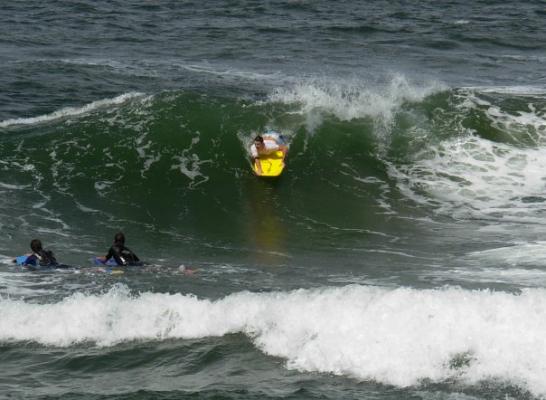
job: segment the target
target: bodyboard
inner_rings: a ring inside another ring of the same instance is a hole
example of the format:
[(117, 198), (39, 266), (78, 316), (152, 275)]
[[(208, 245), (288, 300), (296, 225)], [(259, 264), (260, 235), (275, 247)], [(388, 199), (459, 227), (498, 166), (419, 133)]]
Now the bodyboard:
[[(277, 177), (281, 174), (283, 170), (285, 165), (284, 160), (285, 156), (283, 152), (279, 150), (273, 153), (266, 155), (261, 156), (255, 160), (253, 167), (255, 174), (262, 177)], [(258, 164), (259, 162), (262, 170), (262, 174), (258, 174)]]
[(110, 258), (108, 261), (104, 262), (101, 258), (102, 257), (95, 257), (94, 260), (94, 264), (97, 265), (117, 266), (118, 266), (114, 258)]
[(15, 263), (18, 265), (24, 265), (28, 257), (27, 255), (22, 255), (24, 256), (17, 256), (15, 259)]
[(48, 265), (31, 264), (27, 264), (26, 262), (29, 256), (27, 255), (23, 255), (21, 256), (17, 256), (14, 260), (17, 265), (23, 266), (27, 268), (32, 271), (38, 271), (42, 270), (45, 271), (57, 269), (73, 269), (74, 267), (69, 265), (56, 263)]

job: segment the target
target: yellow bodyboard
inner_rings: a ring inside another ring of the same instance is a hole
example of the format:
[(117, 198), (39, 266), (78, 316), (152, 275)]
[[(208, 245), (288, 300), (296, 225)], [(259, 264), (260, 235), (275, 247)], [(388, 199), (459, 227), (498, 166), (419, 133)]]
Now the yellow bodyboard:
[[(259, 176), (266, 177), (275, 177), (279, 176), (282, 172), (285, 166), (284, 161), (284, 153), (281, 151), (276, 151), (276, 152), (266, 155), (261, 156), (255, 160), (253, 167), (254, 172)], [(257, 164), (260, 163), (262, 173), (258, 174)]]

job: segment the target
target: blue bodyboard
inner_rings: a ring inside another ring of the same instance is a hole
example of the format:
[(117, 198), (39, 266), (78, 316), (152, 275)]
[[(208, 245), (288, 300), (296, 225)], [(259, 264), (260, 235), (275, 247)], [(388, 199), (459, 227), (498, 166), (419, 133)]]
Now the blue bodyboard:
[(27, 255), (23, 255), (21, 256), (17, 256), (15, 259), (15, 263), (18, 265), (25, 265), (25, 263), (28, 257)]
[(114, 258), (110, 258), (109, 260), (105, 262), (99, 257), (95, 257), (94, 260), (94, 264), (104, 266), (104, 265), (111, 266), (118, 266)]
[(33, 262), (27, 263), (29, 256), (25, 255), (21, 256), (17, 256), (14, 261), (15, 261), (16, 265), (20, 265), (26, 267), (29, 269), (34, 271), (39, 270), (65, 269), (71, 269), (75, 267), (69, 265), (56, 263), (48, 265), (37, 265), (35, 258)]

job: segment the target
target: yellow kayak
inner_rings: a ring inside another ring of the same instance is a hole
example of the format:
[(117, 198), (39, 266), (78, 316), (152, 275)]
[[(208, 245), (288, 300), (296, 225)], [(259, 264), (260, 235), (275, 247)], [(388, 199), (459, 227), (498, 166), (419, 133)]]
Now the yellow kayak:
[[(273, 153), (267, 155), (263, 155), (256, 159), (254, 164), (253, 169), (256, 175), (264, 177), (275, 177), (279, 176), (282, 172), (285, 165), (284, 160), (285, 156), (283, 152), (279, 150)], [(258, 163), (260, 163), (261, 168), (262, 172), (260, 175), (258, 172)]]

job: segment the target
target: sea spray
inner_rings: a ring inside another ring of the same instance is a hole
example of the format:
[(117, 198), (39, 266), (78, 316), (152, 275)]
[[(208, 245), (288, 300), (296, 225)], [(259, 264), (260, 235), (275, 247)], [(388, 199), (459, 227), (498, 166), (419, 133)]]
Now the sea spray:
[(357, 285), (285, 292), (263, 293), (239, 292), (215, 301), (200, 299), (192, 295), (147, 292), (133, 295), (124, 285), (117, 285), (106, 293), (97, 295), (77, 293), (53, 304), (36, 304), (3, 298), (0, 302), (0, 315), (3, 321), (0, 331), (1, 342), (34, 341), (44, 345), (64, 347), (90, 342), (100, 346), (111, 346), (128, 341), (207, 338), (232, 333), (245, 333), (265, 354), (285, 358), (287, 367), (305, 371), (315, 371), (344, 375), (361, 380), (371, 380), (403, 387), (419, 384), (424, 379), (439, 382), (454, 379), (470, 384), (494, 378), (524, 386), (535, 394), (545, 394), (546, 349), (543, 336), (546, 326), (546, 289), (530, 289), (517, 293), (466, 290), (459, 288), (421, 290), (406, 288), (390, 289)]
[(402, 75), (396, 75), (385, 85), (371, 86), (368, 82), (357, 80), (333, 80), (323, 81), (316, 79), (308, 81), (302, 81), (290, 87), (277, 89), (269, 97), (269, 101), (300, 104), (302, 114), (306, 115), (308, 131), (314, 132), (321, 123), (326, 115), (333, 115), (340, 120), (347, 121), (364, 118), (372, 118), (378, 129), (378, 136), (385, 136), (389, 134), (394, 117), (405, 102), (417, 102), (434, 93), (448, 89), (445, 85), (438, 82), (432, 82), (421, 85), (414, 84)]

